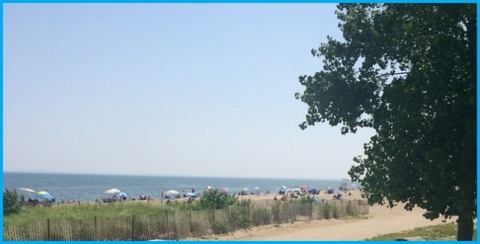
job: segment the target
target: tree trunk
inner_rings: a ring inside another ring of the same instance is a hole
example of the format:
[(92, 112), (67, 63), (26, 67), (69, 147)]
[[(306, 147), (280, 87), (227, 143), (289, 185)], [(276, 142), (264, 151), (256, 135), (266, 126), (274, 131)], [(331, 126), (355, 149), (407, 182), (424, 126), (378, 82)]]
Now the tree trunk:
[(472, 218), (468, 215), (459, 215), (457, 220), (458, 226), (457, 237), (457, 241), (472, 241), (473, 235), (473, 226), (474, 226)]

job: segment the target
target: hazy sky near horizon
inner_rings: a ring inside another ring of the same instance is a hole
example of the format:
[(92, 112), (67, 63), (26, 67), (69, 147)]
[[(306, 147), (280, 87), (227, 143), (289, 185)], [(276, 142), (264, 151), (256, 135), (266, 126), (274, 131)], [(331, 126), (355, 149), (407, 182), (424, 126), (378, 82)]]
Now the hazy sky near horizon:
[(341, 135), (340, 130), (327, 124), (319, 124), (302, 131), (298, 125), (305, 120), (307, 106), (294, 98), (294, 93), (305, 90), (298, 82), (298, 76), (314, 74), (322, 68), (321, 60), (312, 56), (310, 51), (326, 41), (328, 35), (341, 39), (334, 4), (313, 4), (3, 4), (4, 47), (3, 108), (4, 124), (3, 171), (114, 174), (284, 178), (313, 178), (328, 179), (347, 178), (353, 157), (363, 153), (363, 145), (374, 132), (362, 128), (355, 134)]

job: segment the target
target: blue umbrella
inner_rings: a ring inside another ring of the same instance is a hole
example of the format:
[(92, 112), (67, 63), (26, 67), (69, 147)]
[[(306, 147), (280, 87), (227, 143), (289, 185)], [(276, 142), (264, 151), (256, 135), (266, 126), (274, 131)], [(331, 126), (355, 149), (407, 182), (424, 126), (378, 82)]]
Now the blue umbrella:
[(49, 193), (45, 191), (41, 191), (37, 192), (37, 198), (42, 199), (54, 199), (54, 197)]

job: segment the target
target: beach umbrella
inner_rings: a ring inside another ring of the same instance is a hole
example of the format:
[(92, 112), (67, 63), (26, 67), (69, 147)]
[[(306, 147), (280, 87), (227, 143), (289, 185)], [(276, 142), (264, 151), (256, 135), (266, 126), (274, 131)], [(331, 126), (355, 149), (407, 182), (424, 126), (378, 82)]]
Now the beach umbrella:
[(283, 186), (282, 184), (281, 189), (287, 189), (287, 188), (284, 184)]
[(298, 188), (294, 188), (293, 191), (296, 192), (300, 192), (302, 190)]
[(259, 187), (255, 187), (254, 190), (259, 190), (260, 188)]
[(121, 191), (115, 188), (113, 188), (111, 189), (107, 190), (103, 193), (106, 194), (120, 194), (121, 192)]
[(187, 197), (191, 197), (195, 196), (195, 194), (190, 192), (189, 192), (185, 194)]
[(54, 199), (54, 197), (49, 193), (45, 191), (41, 191), (37, 192), (37, 198), (44, 199)]
[(32, 193), (36, 193), (33, 189), (27, 188), (19, 188), (19, 190), (20, 190)]
[(308, 186), (304, 185), (303, 185), (299, 188), (304, 189), (308, 188)]
[(166, 192), (165, 191), (165, 195), (169, 196), (174, 195), (178, 195), (179, 193), (179, 192), (174, 190), (170, 190)]
[(227, 193), (228, 193), (228, 188), (224, 187), (222, 187), (221, 190), (222, 192)]
[(245, 187), (244, 189), (243, 187), (243, 191), (248, 191), (249, 189)]
[(123, 197), (121, 198), (126, 197), (127, 197), (127, 194), (123, 192), (122, 191), (119, 195), (119, 197)]

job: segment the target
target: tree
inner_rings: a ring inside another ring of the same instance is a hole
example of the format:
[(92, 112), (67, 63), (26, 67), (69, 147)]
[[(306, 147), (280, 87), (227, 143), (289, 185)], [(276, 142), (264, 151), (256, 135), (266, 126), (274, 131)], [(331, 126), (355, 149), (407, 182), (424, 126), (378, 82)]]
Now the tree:
[(23, 204), (23, 200), (20, 199), (22, 198), (19, 198), (18, 194), (15, 189), (11, 190), (5, 189), (4, 193), (3, 194), (3, 214), (6, 215), (14, 214), (19, 213), (21, 208)]
[(300, 76), (299, 81), (305, 88), (303, 94), (295, 93), (296, 97), (309, 106), (305, 121), (299, 126), (304, 129), (319, 122), (329, 122), (331, 126), (341, 125), (341, 134), (354, 133), (360, 127), (372, 127), (376, 133), (364, 147), (364, 155), (353, 158), (355, 163), (349, 171), (352, 180), (359, 181), (364, 188), (370, 204), (388, 202), (389, 207), (394, 207), (399, 202), (405, 203), (405, 209), (410, 210), (416, 206), (426, 210), (425, 217), (429, 219), (458, 216), (457, 240), (471, 240), (473, 233), (473, 221), (476, 217), (476, 145), (476, 141), (477, 23), (477, 9), (475, 4), (338, 4), (336, 13), (340, 22), (339, 27), (343, 33), (344, 41), (335, 40), (330, 37), (316, 50), (312, 50), (313, 55), (323, 59), (323, 70), (311, 76)]

